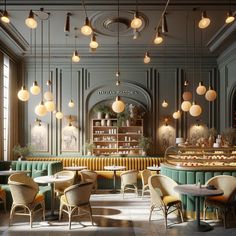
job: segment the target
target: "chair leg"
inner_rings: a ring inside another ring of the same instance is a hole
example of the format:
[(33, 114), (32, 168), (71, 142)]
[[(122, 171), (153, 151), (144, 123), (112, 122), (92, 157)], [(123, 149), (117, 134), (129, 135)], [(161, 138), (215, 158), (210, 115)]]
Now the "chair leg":
[(164, 209), (164, 213), (165, 223), (165, 227), (167, 230), (167, 211), (168, 210)]
[(144, 186), (142, 189), (142, 200), (144, 196)]
[(151, 218), (154, 207), (154, 205), (152, 205), (150, 209), (149, 221), (151, 221)]
[(206, 220), (206, 211), (208, 207), (207, 206), (204, 200), (203, 209), (203, 220)]
[(92, 214), (92, 211), (90, 203), (88, 205), (89, 209), (89, 213), (92, 224), (93, 227), (94, 225)]
[(15, 206), (13, 203), (10, 211), (9, 222), (9, 226), (10, 228), (13, 218), (13, 217), (15, 210)]
[(69, 220), (69, 231), (71, 228), (71, 213), (68, 214)]
[(62, 213), (63, 205), (64, 204), (60, 203), (59, 214), (59, 221), (60, 221), (62, 217)]
[(178, 209), (181, 219), (182, 222), (184, 222), (183, 219), (182, 208), (182, 204), (180, 202), (178, 205)]
[(228, 207), (224, 207), (224, 208), (223, 212), (224, 210), (223, 214), (224, 226), (224, 228), (226, 228), (226, 222), (227, 224), (226, 220), (227, 208)]
[(29, 213), (30, 216), (30, 228), (32, 228), (33, 215), (31, 211), (29, 212), (30, 214)]
[(44, 200), (41, 204), (42, 208), (42, 218), (44, 222), (45, 220), (45, 203)]

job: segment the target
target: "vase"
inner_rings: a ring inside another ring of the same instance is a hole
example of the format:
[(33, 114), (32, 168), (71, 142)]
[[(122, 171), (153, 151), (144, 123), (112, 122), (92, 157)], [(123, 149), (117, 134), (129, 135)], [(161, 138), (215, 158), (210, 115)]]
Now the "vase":
[(103, 119), (101, 121), (101, 126), (106, 126), (106, 121), (107, 120)]
[(109, 113), (106, 113), (105, 115), (105, 119), (109, 119), (110, 117)]
[(111, 120), (107, 120), (107, 126), (112, 126)]
[(126, 126), (129, 127), (130, 125), (130, 120), (126, 120)]
[(98, 112), (97, 115), (97, 119), (102, 119), (102, 112)]

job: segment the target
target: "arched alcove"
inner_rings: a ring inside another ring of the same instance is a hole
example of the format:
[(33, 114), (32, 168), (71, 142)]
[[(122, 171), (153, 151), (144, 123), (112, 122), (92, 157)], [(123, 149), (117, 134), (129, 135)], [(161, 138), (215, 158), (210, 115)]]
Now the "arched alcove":
[(233, 85), (231, 90), (229, 94), (229, 100), (228, 105), (229, 103), (228, 111), (229, 109), (229, 120), (228, 127), (232, 127), (236, 128), (236, 83), (233, 84), (235, 85)]

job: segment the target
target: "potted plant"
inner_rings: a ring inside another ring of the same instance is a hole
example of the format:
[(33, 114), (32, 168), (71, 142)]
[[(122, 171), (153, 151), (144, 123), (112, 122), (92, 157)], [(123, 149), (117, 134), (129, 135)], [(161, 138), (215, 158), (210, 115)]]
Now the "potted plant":
[(120, 128), (120, 126), (125, 126), (125, 123), (128, 127), (129, 126), (129, 122), (128, 121), (130, 120), (130, 116), (129, 109), (127, 109), (127, 106), (124, 111), (120, 113), (117, 114), (117, 124)]
[(150, 148), (152, 143), (152, 139), (149, 137), (142, 136), (139, 140), (139, 147), (143, 149), (142, 155), (145, 156)]
[(109, 110), (109, 107), (103, 104), (100, 104), (96, 106), (95, 105), (94, 112), (97, 113), (97, 118), (99, 119), (103, 119), (104, 117), (104, 115), (108, 114)]
[(33, 147), (29, 144), (28, 144), (25, 146), (21, 146), (18, 144), (19, 145), (15, 145), (13, 149), (13, 152), (16, 157), (17, 155), (18, 160), (20, 160), (20, 161), (25, 159), (25, 157), (31, 154), (32, 154), (33, 150)]
[(95, 148), (95, 146), (93, 142), (91, 140), (90, 142), (88, 141), (86, 142), (85, 142), (84, 146), (84, 150), (87, 155), (92, 155), (93, 148)]

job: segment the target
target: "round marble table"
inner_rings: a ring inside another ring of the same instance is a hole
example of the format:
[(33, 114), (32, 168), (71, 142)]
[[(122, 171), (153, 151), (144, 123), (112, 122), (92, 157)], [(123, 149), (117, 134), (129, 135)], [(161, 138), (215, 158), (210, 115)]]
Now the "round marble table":
[(27, 174), (32, 172), (28, 170), (3, 170), (1, 171), (0, 172), (0, 176), (10, 176), (12, 174), (19, 173), (23, 173)]
[(214, 228), (207, 223), (200, 220), (200, 197), (212, 196), (216, 196), (223, 195), (224, 192), (220, 189), (207, 189), (206, 186), (202, 186), (202, 187), (195, 185), (187, 184), (185, 185), (179, 185), (174, 187), (174, 190), (179, 193), (182, 194), (194, 196), (196, 197), (196, 213), (197, 217), (196, 221), (190, 222), (190, 225), (194, 231), (205, 232), (213, 229)]
[(77, 183), (79, 181), (79, 177), (78, 172), (79, 171), (86, 169), (87, 169), (87, 166), (67, 166), (62, 168), (65, 170), (74, 171), (75, 171), (75, 181), (73, 182)]
[(161, 167), (157, 166), (147, 166), (147, 169), (152, 171), (156, 171), (156, 172), (158, 175), (161, 169)]
[(113, 165), (111, 166), (104, 166), (105, 171), (106, 170), (110, 170), (113, 171), (113, 193), (117, 192), (116, 191), (116, 171), (123, 170), (127, 169), (126, 168), (125, 166), (117, 166)]

